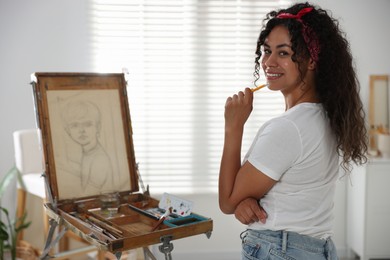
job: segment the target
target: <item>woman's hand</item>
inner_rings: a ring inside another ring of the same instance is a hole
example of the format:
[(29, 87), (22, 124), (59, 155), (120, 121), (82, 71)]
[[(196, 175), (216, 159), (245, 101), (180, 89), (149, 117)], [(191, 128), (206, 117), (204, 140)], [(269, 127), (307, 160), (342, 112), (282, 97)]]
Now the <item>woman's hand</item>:
[(264, 210), (259, 204), (257, 199), (252, 198), (247, 198), (240, 202), (240, 203), (236, 208), (234, 213), (237, 220), (238, 220), (243, 224), (247, 225), (256, 222), (261, 221), (259, 222), (265, 223), (266, 222), (267, 214)]
[(244, 92), (240, 91), (239, 93), (234, 95), (226, 100), (225, 107), (225, 127), (228, 129), (237, 127), (242, 128), (249, 116), (253, 108), (253, 92), (247, 87)]

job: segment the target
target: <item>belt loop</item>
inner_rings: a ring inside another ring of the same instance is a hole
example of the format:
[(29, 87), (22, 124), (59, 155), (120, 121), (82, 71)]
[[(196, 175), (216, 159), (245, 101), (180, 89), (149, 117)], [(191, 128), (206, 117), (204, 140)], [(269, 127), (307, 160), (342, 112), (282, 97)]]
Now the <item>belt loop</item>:
[(242, 232), (241, 231), (240, 237), (242, 241), (242, 245), (243, 244), (245, 239), (248, 234), (248, 232), (250, 231), (246, 230)]
[(282, 231), (282, 253), (284, 253), (285, 254), (287, 250), (287, 240), (288, 232), (286, 231)]

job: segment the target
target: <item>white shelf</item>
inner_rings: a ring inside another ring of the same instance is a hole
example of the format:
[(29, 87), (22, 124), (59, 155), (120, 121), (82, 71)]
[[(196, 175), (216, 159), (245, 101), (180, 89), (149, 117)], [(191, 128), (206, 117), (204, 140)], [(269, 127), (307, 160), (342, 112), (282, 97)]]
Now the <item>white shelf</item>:
[(360, 260), (367, 260), (373, 258), (390, 258), (390, 191), (389, 187), (390, 181), (390, 159), (386, 158), (371, 158), (365, 166), (355, 168), (351, 175), (351, 185), (348, 185), (347, 204), (347, 244), (353, 252), (360, 256)]

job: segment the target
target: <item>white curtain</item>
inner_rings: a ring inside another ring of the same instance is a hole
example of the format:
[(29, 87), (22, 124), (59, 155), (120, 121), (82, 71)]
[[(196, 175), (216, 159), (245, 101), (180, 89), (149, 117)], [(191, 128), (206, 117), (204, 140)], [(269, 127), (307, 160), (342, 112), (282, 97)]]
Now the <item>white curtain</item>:
[[(128, 71), (128, 90), (136, 159), (139, 164), (140, 172), (145, 185), (149, 184), (152, 193), (205, 193), (217, 191), (219, 167), (223, 143), (224, 125), (224, 105), (227, 97), (247, 87), (253, 87), (254, 55), (257, 39), (265, 14), (271, 10), (288, 5), (290, 1), (236, 0), (213, 1), (201, 0), (93, 0), (91, 4), (91, 14), (92, 46), (95, 70), (103, 72), (120, 72), (125, 67)], [(282, 96), (278, 93), (264, 89), (255, 93), (254, 110), (246, 125), (242, 151), (244, 155), (259, 127), (267, 120), (283, 112), (284, 104)], [(264, 83), (264, 78), (259, 82)]]

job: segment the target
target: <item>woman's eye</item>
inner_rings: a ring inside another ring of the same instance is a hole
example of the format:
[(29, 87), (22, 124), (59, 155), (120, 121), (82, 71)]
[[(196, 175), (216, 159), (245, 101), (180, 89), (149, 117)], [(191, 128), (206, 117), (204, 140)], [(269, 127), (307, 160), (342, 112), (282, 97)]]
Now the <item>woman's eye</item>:
[(263, 53), (264, 51), (264, 54), (271, 54), (271, 51), (268, 49), (264, 49)]
[(279, 52), (279, 55), (282, 56), (288, 56), (289, 54), (289, 53), (285, 51), (283, 51)]

